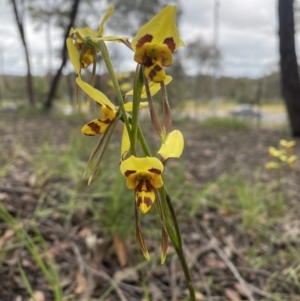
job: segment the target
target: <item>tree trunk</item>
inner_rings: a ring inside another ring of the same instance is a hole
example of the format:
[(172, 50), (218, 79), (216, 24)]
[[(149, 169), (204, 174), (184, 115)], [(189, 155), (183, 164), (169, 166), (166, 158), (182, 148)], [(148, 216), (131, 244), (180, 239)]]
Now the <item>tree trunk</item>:
[(278, 0), (279, 28), (280, 63), (281, 73), (281, 80), (282, 94), (284, 99), (288, 114), (291, 130), (292, 137), (300, 137), (300, 85), (297, 60), (295, 49), (295, 40), (294, 35), (295, 31), (294, 22), (293, 0)]
[(24, 29), (22, 20), (19, 13), (16, 2), (15, 0), (11, 0), (13, 7), (15, 17), (17, 25), (21, 38), (25, 53), (27, 68), (27, 83), (28, 95), (29, 105), (34, 106), (35, 104), (35, 99), (33, 85), (33, 80), (31, 72), (30, 62), (28, 49), (26, 41)]
[(44, 108), (46, 111), (50, 111), (53, 107), (54, 99), (57, 88), (62, 72), (63, 69), (66, 64), (67, 60), (67, 52), (66, 39), (68, 38), (70, 30), (74, 23), (77, 13), (80, 1), (81, 0), (74, 0), (70, 14), (68, 27), (66, 29), (64, 37), (64, 41), (62, 50), (61, 54), (62, 58), (61, 66), (60, 66), (52, 80), (52, 81), (49, 93), (47, 99), (45, 103)]

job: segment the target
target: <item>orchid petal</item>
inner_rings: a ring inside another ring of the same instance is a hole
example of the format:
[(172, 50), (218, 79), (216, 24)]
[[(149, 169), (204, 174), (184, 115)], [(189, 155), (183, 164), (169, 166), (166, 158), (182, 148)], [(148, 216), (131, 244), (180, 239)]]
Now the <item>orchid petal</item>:
[(75, 41), (81, 43), (78, 41), (84, 42), (85, 41), (81, 41), (80, 38), (86, 39), (86, 38), (91, 36), (92, 37), (97, 35), (97, 33), (91, 29), (87, 27), (83, 27), (85, 28), (77, 28), (75, 29), (71, 28), (70, 32), (70, 36), (76, 35), (75, 36), (80, 39), (78, 40)]
[[(128, 102), (124, 104), (125, 111), (127, 112), (131, 112), (133, 108), (133, 102)], [(148, 106), (148, 102), (141, 102), (139, 107), (141, 108), (146, 107)]]
[[(149, 86), (151, 96), (154, 96), (161, 88), (161, 83), (151, 82), (150, 81)], [(164, 80), (164, 84), (166, 85), (170, 83), (172, 81), (172, 77), (168, 75), (167, 75)], [(147, 95), (145, 87), (143, 87), (141, 95), (141, 98), (147, 98)], [(126, 93), (126, 97), (129, 96), (133, 96), (133, 90), (130, 91)]]
[(82, 133), (89, 136), (94, 136), (99, 134), (103, 134), (106, 130), (110, 123), (110, 121), (98, 119), (95, 119), (84, 125), (82, 129)]
[(155, 201), (155, 193), (153, 189), (152, 189), (148, 191), (141, 190), (143, 191), (136, 191), (135, 199), (138, 207), (141, 211), (144, 214), (148, 212), (154, 203)]
[(92, 99), (102, 106), (104, 105), (115, 111), (115, 107), (105, 95), (101, 92), (85, 82), (79, 77), (77, 77), (76, 80), (76, 82), (83, 91)]
[(130, 140), (129, 135), (127, 129), (127, 128), (124, 123), (123, 130), (121, 146), (121, 160), (125, 160), (123, 159), (125, 158), (127, 153), (129, 152), (130, 148)]
[(69, 37), (66, 41), (68, 52), (70, 60), (76, 71), (79, 76), (80, 72), (80, 68), (81, 70), (79, 59), (79, 54), (77, 49), (73, 42), (73, 39)]
[(125, 175), (126, 179), (126, 184), (128, 189), (136, 189), (140, 182), (145, 180), (149, 182), (153, 188), (159, 188), (163, 186), (163, 181), (161, 176), (163, 171), (163, 165), (160, 160), (154, 157), (149, 157), (139, 158), (132, 156), (127, 159), (121, 162), (120, 166), (121, 172)]
[(140, 28), (136, 35), (132, 41), (131, 45), (134, 52), (138, 46), (142, 43), (142, 39), (145, 39), (145, 37), (151, 37), (151, 40), (145, 40), (154, 44), (166, 44), (173, 52), (184, 43), (180, 39), (179, 33), (177, 27), (175, 23), (176, 13), (176, 6), (167, 5), (164, 9), (150, 20), (150, 21)]
[(114, 10), (114, 7), (113, 6), (109, 6), (109, 7), (106, 12), (98, 28), (98, 31), (96, 35), (97, 37), (101, 37), (103, 35), (104, 29), (104, 24), (107, 22)]
[(170, 132), (165, 141), (162, 145), (158, 152), (161, 156), (162, 156), (163, 160), (167, 160), (169, 158), (179, 158), (181, 155), (183, 151), (184, 145), (184, 140), (183, 136), (181, 132), (177, 130), (173, 130), (175, 131)]

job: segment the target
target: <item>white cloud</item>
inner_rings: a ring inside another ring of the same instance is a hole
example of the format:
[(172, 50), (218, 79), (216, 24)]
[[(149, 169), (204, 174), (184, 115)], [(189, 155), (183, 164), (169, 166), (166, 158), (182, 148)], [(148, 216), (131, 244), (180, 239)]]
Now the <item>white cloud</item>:
[[(218, 45), (222, 54), (222, 71), (225, 75), (238, 76), (246, 76), (256, 77), (262, 75), (271, 63), (275, 63), (278, 61), (277, 38), (277, 11), (276, 0), (242, 0), (219, 0), (219, 14)], [(183, 37), (189, 40), (198, 35), (202, 36), (207, 43), (213, 44), (213, 32), (214, 0), (188, 0), (184, 2), (184, 12), (181, 20), (182, 22), (180, 26)]]
[[(250, 76), (254, 77), (262, 75), (272, 66), (276, 65), (278, 60), (277, 13), (277, 0), (219, 0), (219, 47), (222, 53), (222, 73), (231, 76)], [(0, 72), (19, 74), (26, 74), (26, 69), (23, 49), (15, 23), (11, 5), (0, 1), (0, 49), (4, 59), (3, 68)], [(181, 0), (181, 7), (183, 12), (179, 21), (181, 35), (183, 40), (188, 41), (199, 35), (208, 43), (213, 43), (213, 22), (214, 0)], [(44, 73), (47, 69), (46, 46), (43, 27), (39, 32), (33, 30), (34, 26), (27, 17), (26, 22), (26, 32), (34, 73)], [(133, 67), (130, 53), (122, 50), (121, 57), (125, 62), (117, 61), (118, 68), (127, 70)], [(54, 48), (60, 50), (62, 41), (60, 39), (63, 33), (56, 31), (51, 33)], [(60, 62), (59, 58), (54, 58), (53, 62), (54, 68), (58, 67)], [(300, 40), (297, 36), (297, 44), (300, 45)]]

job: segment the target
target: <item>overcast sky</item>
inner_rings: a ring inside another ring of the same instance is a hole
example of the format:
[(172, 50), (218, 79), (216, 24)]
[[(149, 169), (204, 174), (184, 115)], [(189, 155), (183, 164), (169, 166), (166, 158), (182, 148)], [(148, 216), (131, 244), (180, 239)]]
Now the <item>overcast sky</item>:
[[(236, 77), (244, 76), (257, 77), (264, 75), (276, 70), (278, 61), (277, 14), (277, 0), (219, 0), (219, 15), (218, 46), (222, 53), (221, 74)], [(8, 0), (0, 0), (0, 74), (25, 74), (26, 70), (24, 55), (18, 32), (15, 24), (11, 5)], [(199, 35), (207, 44), (213, 43), (213, 30), (214, 0), (181, 0), (182, 14), (179, 28), (182, 38), (186, 43)], [(26, 18), (26, 33), (30, 51), (33, 73), (42, 75), (47, 69), (46, 49), (43, 29), (39, 31), (34, 30), (32, 22)], [(60, 33), (52, 32), (55, 49), (61, 49), (61, 40), (54, 37)], [(132, 66), (129, 60), (123, 68), (128, 69)], [(59, 60), (53, 59), (54, 68), (58, 66)]]

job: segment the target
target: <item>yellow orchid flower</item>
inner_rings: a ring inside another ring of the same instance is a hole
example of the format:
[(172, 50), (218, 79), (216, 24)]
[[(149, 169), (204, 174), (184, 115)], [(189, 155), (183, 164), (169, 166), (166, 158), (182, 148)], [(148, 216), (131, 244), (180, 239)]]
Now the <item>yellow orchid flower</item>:
[(184, 43), (181, 41), (177, 27), (175, 22), (177, 6), (167, 5), (164, 9), (143, 26), (142, 26), (133, 39), (131, 43), (131, 47), (135, 53), (134, 58), (136, 62), (145, 66), (144, 73), (146, 78), (154, 82), (160, 82), (164, 80), (166, 76), (163, 67), (171, 66), (173, 62), (173, 53), (177, 50), (179, 46), (184, 46)]
[(122, 92), (126, 92), (126, 91), (130, 90), (131, 86), (132, 87), (131, 83), (126, 82), (121, 84), (120, 83), (120, 88)]
[(97, 32), (87, 27), (83, 28), (79, 28), (75, 29), (71, 28), (69, 36), (67, 39), (67, 46), (70, 60), (76, 71), (79, 76), (81, 68), (87, 68), (91, 64), (96, 62), (96, 53), (100, 51), (98, 48), (90, 43), (96, 44), (99, 40), (108, 41), (116, 41), (123, 42), (129, 39), (127, 37), (111, 36), (107, 36), (103, 37), (104, 25), (110, 17), (114, 10), (113, 6), (110, 6), (107, 11), (100, 24)]
[(289, 167), (294, 168), (296, 165), (297, 156), (295, 155), (293, 155), (289, 157), (286, 161), (289, 166)]
[(286, 150), (290, 152), (292, 151), (294, 146), (296, 145), (296, 142), (292, 140), (293, 141), (289, 141), (282, 139), (280, 141), (280, 145), (286, 149)]
[(270, 156), (277, 158), (278, 158), (283, 155), (285, 154), (285, 150), (280, 150), (272, 146), (271, 146), (268, 148)]
[[(161, 84), (160, 83), (150, 82), (149, 85), (150, 93), (153, 97), (161, 88)], [(164, 80), (164, 84), (166, 85), (168, 84), (172, 81), (172, 77), (168, 75), (167, 74)], [(147, 98), (147, 94), (146, 92), (145, 85), (142, 90), (141, 96), (142, 100), (143, 98)], [(133, 96), (133, 90), (130, 91), (126, 93), (126, 97), (129, 96)]]
[(279, 157), (280, 161), (285, 162), (287, 162), (288, 157), (286, 155), (282, 155), (280, 156)]
[[(82, 129), (82, 133), (89, 136), (92, 136), (104, 133), (109, 125), (115, 121), (118, 116), (119, 112), (119, 108), (117, 107), (101, 92), (82, 80), (80, 77), (76, 77), (76, 82), (81, 89), (92, 99), (101, 107), (102, 115), (102, 119), (97, 118), (91, 121), (85, 125)], [(124, 103), (125, 110), (128, 112), (132, 111), (133, 106), (132, 102)], [(144, 107), (148, 105), (147, 102), (140, 103), (140, 107)]]
[(265, 164), (265, 168), (268, 169), (280, 169), (281, 167), (281, 165), (279, 163), (275, 162), (269, 162)]
[(171, 132), (170, 132), (163, 143), (162, 143), (161, 147), (158, 152), (162, 157), (162, 161), (165, 162), (167, 159), (172, 158), (179, 158), (181, 155), (183, 151), (184, 145), (184, 139), (182, 134), (179, 130), (175, 130)]
[(135, 190), (135, 199), (136, 203), (139, 208), (143, 213), (147, 213), (155, 201), (155, 189), (163, 186), (163, 181), (162, 177), (163, 169), (163, 165), (159, 159), (152, 157), (138, 158), (134, 156), (130, 156), (129, 158), (121, 162), (120, 168), (122, 173), (126, 178), (126, 184), (128, 189)]
[(117, 118), (118, 112), (117, 108), (110, 101), (104, 94), (90, 85), (85, 82), (79, 77), (77, 77), (76, 82), (81, 89), (92, 99), (98, 103), (101, 107), (102, 115), (102, 119), (95, 119), (86, 124), (82, 129), (82, 133), (89, 136), (93, 136), (99, 134), (103, 134), (106, 130), (109, 125)]

